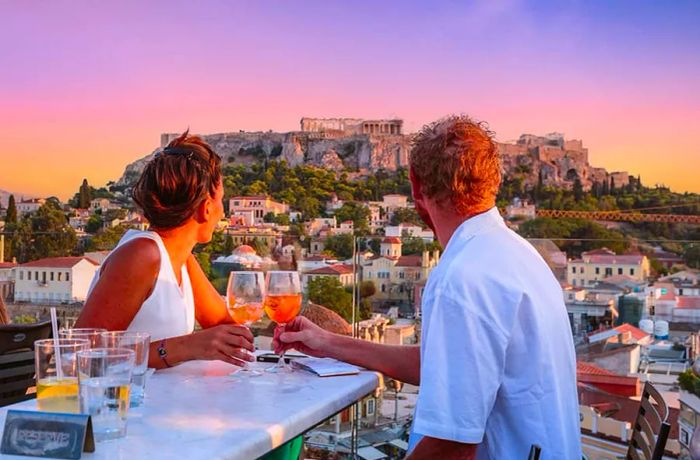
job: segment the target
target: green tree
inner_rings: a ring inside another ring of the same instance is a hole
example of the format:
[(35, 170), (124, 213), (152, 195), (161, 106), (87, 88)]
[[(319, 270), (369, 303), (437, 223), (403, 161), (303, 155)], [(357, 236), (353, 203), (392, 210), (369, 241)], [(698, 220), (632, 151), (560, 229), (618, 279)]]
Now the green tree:
[(325, 241), (325, 249), (340, 259), (348, 259), (352, 257), (353, 251), (354, 237), (350, 234), (340, 234), (328, 237)]
[(683, 257), (689, 267), (697, 269), (700, 269), (700, 244), (692, 244), (686, 249)]
[(90, 251), (105, 251), (114, 249), (126, 231), (126, 226), (119, 226), (106, 228), (98, 231), (96, 235), (89, 240), (86, 249)]
[(395, 210), (391, 218), (390, 224), (394, 225), (398, 225), (402, 223), (407, 223), (415, 225), (422, 227), (425, 225), (415, 209), (413, 208), (400, 208)]
[(7, 211), (5, 219), (6, 226), (8, 224), (13, 224), (17, 223), (17, 211), (14, 194), (9, 196)]
[(88, 183), (86, 178), (84, 179), (79, 189), (78, 196), (78, 208), (85, 209), (89, 209), (92, 198), (91, 188)]
[(103, 221), (101, 216), (97, 214), (93, 214), (88, 220), (85, 227), (86, 232), (91, 234), (95, 234), (101, 229), (103, 225)]
[(580, 202), (583, 198), (584, 196), (584, 192), (581, 181), (578, 177), (575, 178), (573, 186), (574, 198), (576, 202)]
[(421, 238), (417, 237), (402, 237), (402, 255), (409, 255), (422, 254), (426, 247), (425, 241)]
[(210, 280), (212, 275), (210, 256), (210, 253), (206, 252), (201, 252), (193, 254), (198, 262), (203, 271)]
[(274, 222), (278, 224), (279, 225), (287, 226), (291, 224), (290, 218), (288, 214), (278, 214), (276, 217)]
[(255, 250), (258, 256), (265, 257), (270, 255), (271, 251), (265, 240), (255, 237), (252, 242), (251, 245)]
[(338, 222), (352, 221), (353, 223), (355, 232), (361, 234), (366, 234), (369, 230), (369, 220), (371, 213), (369, 209), (363, 203), (355, 202), (346, 202), (336, 211), (335, 215)]
[(23, 219), (17, 226), (13, 240), (13, 245), (17, 244), (16, 256), (21, 263), (31, 260), (49, 257), (69, 256), (76, 249), (77, 238), (73, 229), (69, 226), (65, 214), (51, 202), (47, 202), (38, 209), (34, 214)]
[(276, 219), (276, 215), (272, 212), (269, 212), (263, 216), (263, 221), (266, 223), (274, 223)]
[(118, 209), (108, 209), (103, 215), (103, 221), (110, 222), (116, 219), (122, 220), (126, 218), (128, 213), (127, 209), (120, 208)]
[(308, 295), (310, 301), (328, 308), (336, 312), (347, 321), (352, 321), (352, 294), (347, 291), (336, 277), (328, 276), (324, 276), (311, 279), (308, 284)]
[(363, 299), (371, 297), (376, 294), (376, 286), (373, 281), (369, 280), (361, 281), (360, 288), (360, 297)]
[(370, 319), (372, 315), (372, 305), (370, 300), (366, 298), (361, 300), (359, 307), (359, 312), (360, 320), (363, 320)]
[(231, 235), (226, 235), (226, 236), (223, 253), (227, 256), (231, 254), (232, 254), (235, 248), (235, 244)]

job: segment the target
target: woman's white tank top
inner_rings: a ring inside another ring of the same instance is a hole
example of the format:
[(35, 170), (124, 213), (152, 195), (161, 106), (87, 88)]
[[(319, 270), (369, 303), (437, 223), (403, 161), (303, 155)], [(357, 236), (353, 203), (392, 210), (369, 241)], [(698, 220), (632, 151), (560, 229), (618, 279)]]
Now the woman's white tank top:
[[(127, 329), (130, 331), (150, 333), (152, 341), (189, 334), (194, 331), (195, 316), (194, 299), (191, 283), (186, 266), (182, 266), (181, 277), (183, 283), (179, 286), (167, 251), (160, 236), (154, 232), (148, 231), (128, 230), (118, 243), (117, 248), (137, 238), (147, 238), (152, 240), (157, 244), (160, 254), (160, 267), (156, 283), (151, 294), (143, 303)], [(100, 277), (100, 269), (95, 275), (90, 287), (90, 293)]]

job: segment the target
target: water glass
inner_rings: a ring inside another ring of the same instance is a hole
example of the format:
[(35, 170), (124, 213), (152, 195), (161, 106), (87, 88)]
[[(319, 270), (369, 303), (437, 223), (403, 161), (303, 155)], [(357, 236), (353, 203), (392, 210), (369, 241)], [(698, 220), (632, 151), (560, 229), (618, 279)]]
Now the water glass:
[(135, 355), (135, 362), (131, 377), (130, 406), (135, 407), (140, 406), (143, 402), (145, 391), (146, 377), (148, 366), (150, 342), (150, 335), (146, 333), (127, 331), (111, 331), (101, 333), (101, 343), (103, 347), (110, 348), (122, 348), (134, 351)]
[(90, 343), (90, 348), (96, 348), (101, 346), (100, 333), (108, 331), (103, 328), (73, 328), (71, 329), (61, 329), (59, 332), (59, 338), (76, 339), (87, 339)]
[(130, 386), (132, 372), (135, 360), (135, 352), (129, 349), (107, 348), (96, 348), (78, 352), (79, 390), (79, 396), (81, 413), (91, 415), (95, 440), (100, 441), (121, 438), (126, 435), (127, 415), (129, 406)]
[[(67, 413), (79, 413), (78, 392), (78, 370), (76, 356), (78, 352), (89, 349), (89, 341), (84, 339), (42, 339), (34, 342), (37, 405), (40, 411)], [(61, 373), (58, 372), (58, 361), (61, 362)]]

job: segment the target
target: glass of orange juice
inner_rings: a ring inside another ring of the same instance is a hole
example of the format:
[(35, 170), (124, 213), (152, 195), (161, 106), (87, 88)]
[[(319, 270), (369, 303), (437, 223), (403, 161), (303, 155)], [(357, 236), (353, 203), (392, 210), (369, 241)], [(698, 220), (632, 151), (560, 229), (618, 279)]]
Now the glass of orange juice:
[[(249, 326), (255, 322), (261, 319), (264, 313), (263, 306), (265, 291), (265, 282), (263, 272), (245, 271), (232, 271), (229, 276), (226, 301), (228, 310), (231, 317), (234, 322), (239, 325)], [(243, 367), (238, 371), (237, 375), (252, 377), (261, 375), (261, 373), (251, 368), (248, 363), (244, 363)]]
[[(34, 343), (37, 405), (40, 411), (67, 413), (80, 413), (78, 396), (79, 390), (77, 359), (77, 352), (90, 349), (90, 342), (86, 339), (68, 339), (62, 338), (56, 340), (50, 339), (39, 340)], [(60, 373), (57, 367), (60, 361)]]
[[(279, 325), (283, 327), (297, 316), (301, 310), (302, 302), (301, 286), (298, 272), (294, 271), (271, 271), (267, 273), (266, 286), (267, 286), (264, 304), (265, 311), (270, 319), (274, 321)], [(275, 373), (292, 372), (292, 368), (284, 361), (284, 351), (280, 357), (278, 363), (274, 366), (266, 370)]]

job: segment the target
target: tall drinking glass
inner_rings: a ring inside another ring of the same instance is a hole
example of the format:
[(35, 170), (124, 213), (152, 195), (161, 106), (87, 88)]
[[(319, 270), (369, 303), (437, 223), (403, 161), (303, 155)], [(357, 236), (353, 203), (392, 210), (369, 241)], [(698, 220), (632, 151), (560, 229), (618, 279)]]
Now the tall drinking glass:
[(96, 348), (101, 346), (101, 341), (100, 337), (102, 332), (106, 332), (107, 330), (103, 328), (74, 328), (70, 329), (61, 329), (59, 332), (59, 337), (69, 339), (87, 339), (90, 343), (90, 348)]
[[(261, 319), (264, 313), (263, 306), (265, 291), (265, 282), (263, 272), (239, 271), (234, 271), (230, 273), (227, 289), (227, 304), (228, 310), (233, 321), (237, 324), (248, 327), (255, 322)], [(259, 371), (254, 370), (249, 367), (248, 363), (244, 363), (243, 367), (239, 370), (238, 375), (251, 377), (262, 375)]]
[[(266, 282), (267, 286), (264, 304), (265, 311), (270, 319), (274, 321), (283, 328), (286, 324), (294, 319), (299, 313), (301, 309), (302, 299), (300, 280), (298, 272), (294, 271), (271, 271), (267, 273)], [(292, 372), (292, 368), (284, 361), (284, 351), (280, 357), (278, 363), (274, 366), (267, 369), (268, 372), (277, 373), (281, 373)]]
[(101, 333), (101, 341), (102, 347), (109, 348), (122, 348), (134, 351), (135, 355), (135, 361), (131, 378), (130, 401), (130, 406), (135, 407), (139, 406), (143, 403), (148, 365), (150, 342), (150, 335), (146, 333), (127, 331), (111, 331)]
[(101, 441), (120, 438), (126, 435), (127, 416), (129, 405), (131, 375), (135, 360), (135, 352), (127, 349), (103, 348), (89, 349), (78, 353), (78, 363), (80, 390), (80, 403), (81, 413), (92, 416), (93, 429), (96, 441)]
[[(68, 413), (78, 413), (80, 409), (78, 399), (78, 380), (77, 353), (88, 349), (90, 345), (86, 339), (43, 339), (34, 342), (37, 407), (41, 411)], [(61, 364), (61, 373), (58, 372), (58, 360)]]

